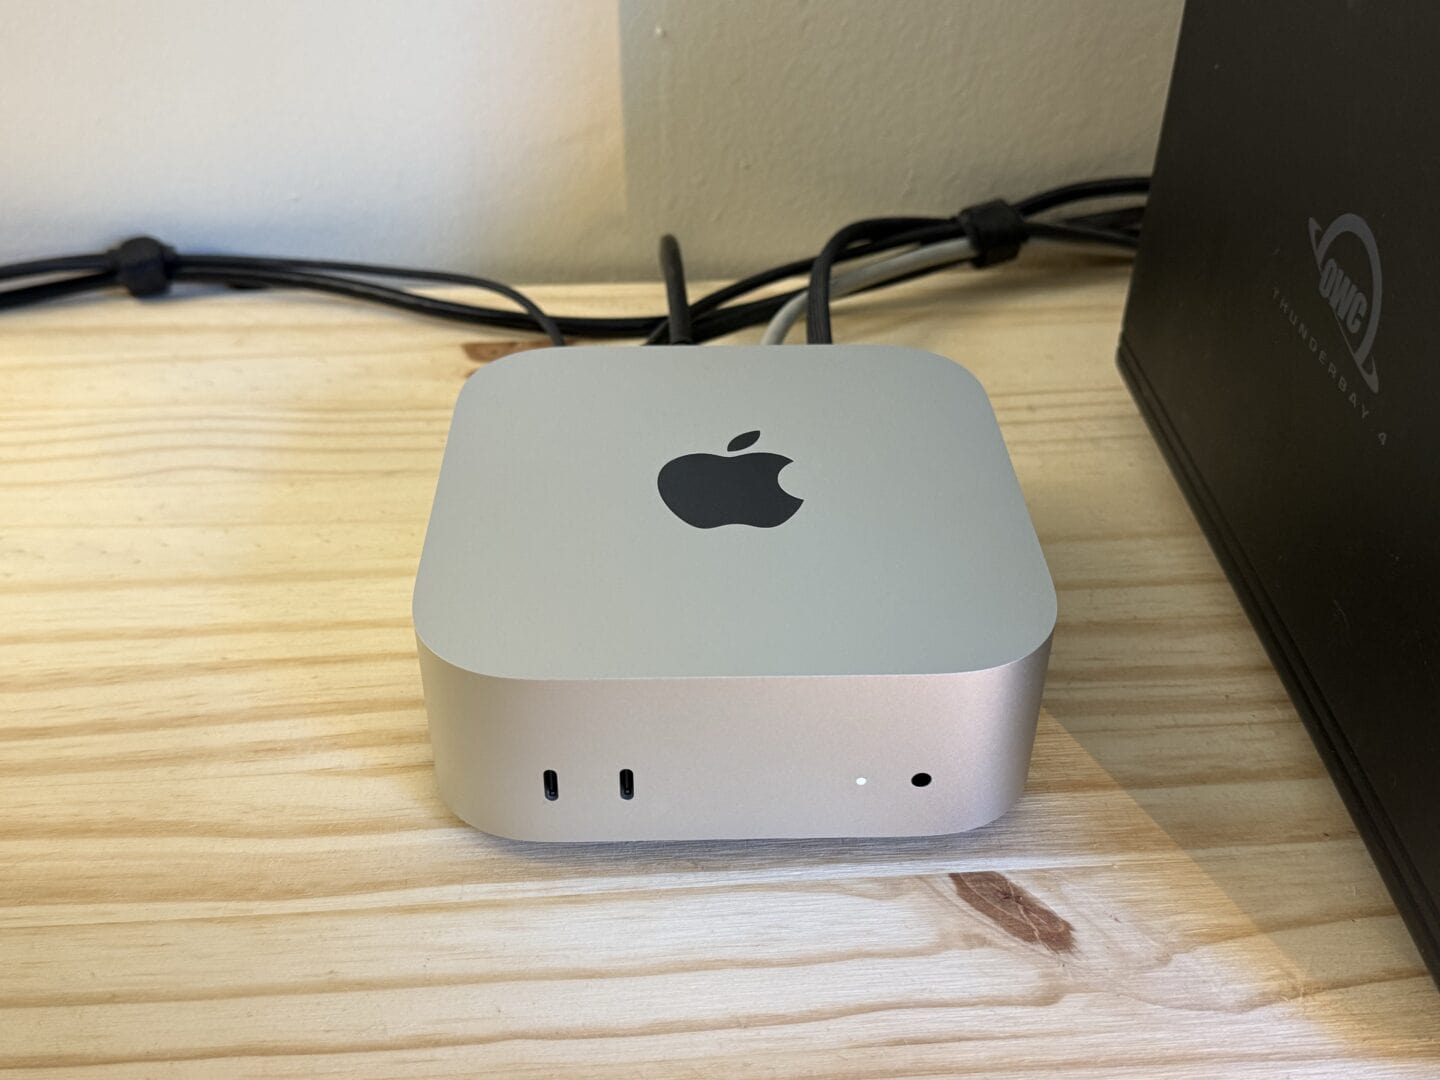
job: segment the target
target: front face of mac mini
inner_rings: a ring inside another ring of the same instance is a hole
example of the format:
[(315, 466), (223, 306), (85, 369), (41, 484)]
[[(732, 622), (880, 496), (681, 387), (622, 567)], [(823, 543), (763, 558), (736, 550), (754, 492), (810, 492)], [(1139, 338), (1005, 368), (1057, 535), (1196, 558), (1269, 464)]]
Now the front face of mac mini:
[(925, 352), (882, 346), (726, 348), (567, 348), (529, 352), (497, 361), (470, 377), (456, 405), (416, 584), (413, 609), (440, 793), (460, 818), (489, 833), (524, 840), (570, 841), (929, 835), (965, 831), (997, 818), (1018, 799), (1028, 766), (1057, 606), (1052, 583), (988, 400), (978, 382), (957, 364)]

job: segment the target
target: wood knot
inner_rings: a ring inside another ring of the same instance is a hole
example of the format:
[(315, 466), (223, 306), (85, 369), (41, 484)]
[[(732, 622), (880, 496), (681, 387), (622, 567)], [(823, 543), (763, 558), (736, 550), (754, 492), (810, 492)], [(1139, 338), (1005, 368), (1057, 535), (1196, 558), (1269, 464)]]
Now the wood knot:
[(1057, 913), (1002, 874), (989, 871), (949, 873), (957, 896), (1012, 937), (1030, 944), (1039, 944), (1056, 954), (1074, 952), (1074, 931), (1072, 925)]

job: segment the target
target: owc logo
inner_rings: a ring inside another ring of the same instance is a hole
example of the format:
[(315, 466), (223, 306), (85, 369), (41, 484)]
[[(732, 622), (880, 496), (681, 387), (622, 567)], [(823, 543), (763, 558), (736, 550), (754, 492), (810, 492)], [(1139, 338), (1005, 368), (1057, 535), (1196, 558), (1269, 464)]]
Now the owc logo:
[(1310, 240), (1319, 276), (1319, 292), (1331, 308), (1345, 343), (1364, 381), (1372, 392), (1379, 393), (1379, 378), (1372, 350), (1381, 314), (1382, 271), (1375, 237), (1364, 219), (1352, 212), (1338, 215), (1324, 230), (1313, 217), (1308, 222)]

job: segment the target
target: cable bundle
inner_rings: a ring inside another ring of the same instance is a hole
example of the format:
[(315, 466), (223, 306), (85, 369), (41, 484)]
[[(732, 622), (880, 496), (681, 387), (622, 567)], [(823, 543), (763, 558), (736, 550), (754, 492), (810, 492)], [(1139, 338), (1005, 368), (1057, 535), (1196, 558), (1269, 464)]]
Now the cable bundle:
[[(907, 280), (963, 263), (983, 267), (1012, 259), (1026, 242), (1035, 238), (1133, 249), (1138, 243), (1143, 203), (1049, 222), (1037, 216), (1076, 202), (1147, 194), (1149, 177), (1127, 177), (1084, 182), (1050, 190), (1012, 204), (999, 199), (973, 206), (952, 217), (888, 217), (855, 222), (836, 232), (817, 255), (759, 272), (691, 302), (687, 295), (679, 246), (671, 235), (661, 239), (661, 258), (669, 314), (600, 318), (549, 315), (522, 292), (501, 282), (468, 274), (328, 260), (182, 254), (149, 237), (132, 238), (107, 252), (30, 261), (0, 267), (0, 283), (44, 279), (0, 289), (0, 312), (91, 291), (122, 288), (137, 298), (163, 295), (173, 282), (193, 282), (243, 288), (300, 288), (386, 305), (424, 315), (505, 330), (538, 330), (559, 346), (568, 338), (643, 338), (647, 344), (696, 344), (751, 326), (769, 323), (764, 341), (778, 344), (803, 313), (810, 344), (831, 342), (830, 304), (833, 298)], [(509, 299), (519, 311), (430, 297), (382, 281), (406, 281), (468, 286)], [(741, 297), (798, 275), (808, 277), (808, 287), (744, 302)], [(853, 270), (835, 273), (837, 265), (899, 251)]]

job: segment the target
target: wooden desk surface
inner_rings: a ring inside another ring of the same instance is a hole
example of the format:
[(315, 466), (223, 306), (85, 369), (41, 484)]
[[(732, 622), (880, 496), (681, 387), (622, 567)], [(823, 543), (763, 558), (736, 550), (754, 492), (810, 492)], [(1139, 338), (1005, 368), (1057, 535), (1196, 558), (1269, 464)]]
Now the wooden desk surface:
[[(970, 835), (934, 839), (549, 847), (490, 839), (450, 817), (434, 790), (408, 599), (453, 400), (475, 361), (462, 346), (481, 333), (323, 298), (232, 294), (143, 304), (115, 298), (0, 316), (0, 1075), (91, 1078), (596, 1076), (1113, 1078), (1440, 1077), (1440, 1002), (1333, 788), (1112, 366), (1126, 268), (1026, 260), (985, 275), (961, 274), (846, 303), (836, 335), (925, 347), (965, 362), (990, 390), (1060, 592), (1061, 619), (1027, 795), (1009, 816)], [(595, 312), (659, 308), (656, 286), (536, 289), (552, 308)]]

